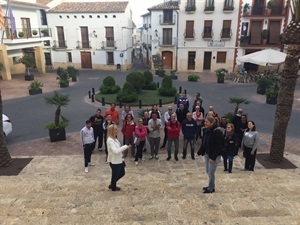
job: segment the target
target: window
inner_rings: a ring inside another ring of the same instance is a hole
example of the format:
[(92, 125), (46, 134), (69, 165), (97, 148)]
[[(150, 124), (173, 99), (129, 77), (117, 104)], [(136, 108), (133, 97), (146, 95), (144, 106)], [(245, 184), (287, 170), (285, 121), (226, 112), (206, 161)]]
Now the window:
[(58, 26), (57, 29), (58, 45), (58, 47), (64, 48), (66, 47), (64, 35), (64, 30), (62, 26)]
[(223, 23), (223, 25), (221, 37), (224, 38), (231, 38), (231, 20), (224, 20)]
[(65, 16), (69, 19), (70, 18), (69, 15)]
[(97, 15), (97, 18), (100, 18), (100, 15)]
[(113, 18), (116, 18), (116, 15), (113, 15)]
[(194, 21), (186, 21), (186, 25), (185, 38), (194, 38)]
[(92, 15), (89, 15), (89, 18), (92, 18)]
[(106, 34), (105, 32), (106, 42), (107, 42), (106, 45), (108, 47), (114, 47), (114, 27), (105, 27), (105, 30)]
[(30, 19), (28, 18), (21, 18), (22, 30), (24, 33), (25, 37), (30, 37), (32, 36), (31, 31)]
[(108, 65), (112, 64), (113, 66), (114, 62), (114, 53), (112, 52), (107, 52), (107, 63)]
[(235, 7), (234, 6), (233, 0), (225, 0), (224, 6), (224, 10), (231, 10)]
[(19, 62), (20, 58), (18, 55), (17, 57), (13, 57), (13, 64), (16, 64), (21, 63)]
[(164, 10), (163, 13), (163, 23), (173, 23), (173, 10)]
[(77, 17), (75, 14), (74, 16), (75, 20)]
[(106, 14), (105, 17), (106, 18), (108, 18)]
[(67, 62), (72, 62), (72, 56), (71, 52), (67, 52), (66, 55), (67, 53)]
[(7, 38), (11, 38), (12, 39), (16, 37), (16, 31), (14, 30), (12, 30), (11, 23), (11, 21), (9, 17), (4, 17), (5, 26), (5, 30)]
[(212, 22), (211, 20), (207, 20), (205, 21), (204, 22), (204, 27), (203, 38), (212, 38)]
[(88, 27), (80, 27), (81, 33), (81, 42), (82, 40), (81, 47), (84, 48), (88, 48), (90, 47), (89, 42), (89, 40)]
[(47, 19), (45, 10), (40, 10), (41, 21), (41, 25), (47, 25)]
[(217, 63), (226, 63), (226, 52), (217, 52)]
[(172, 29), (170, 28), (164, 28), (163, 31), (163, 40), (162, 44), (165, 45), (172, 45)]
[(83, 14), (82, 17), (83, 18), (85, 18)]

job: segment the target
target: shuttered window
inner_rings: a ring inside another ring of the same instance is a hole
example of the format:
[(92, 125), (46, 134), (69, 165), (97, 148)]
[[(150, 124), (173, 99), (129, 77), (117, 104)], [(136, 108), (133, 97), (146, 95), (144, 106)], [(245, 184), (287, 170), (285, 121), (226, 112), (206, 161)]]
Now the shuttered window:
[(231, 36), (231, 20), (224, 20), (223, 22), (222, 37), (223, 38), (230, 38)]
[(194, 38), (194, 21), (186, 21), (186, 29), (185, 38)]
[(279, 43), (280, 35), (280, 30), (281, 26), (280, 25), (280, 21), (270, 21), (269, 24), (270, 24), (269, 27), (269, 43), (272, 44), (277, 44)]
[(262, 23), (264, 21), (251, 21), (250, 38), (251, 36), (250, 43), (251, 44), (261, 44), (261, 39)]
[(211, 38), (212, 36), (212, 22), (211, 20), (207, 20), (205, 21), (204, 22), (204, 32), (203, 37), (206, 38)]
[(58, 45), (58, 47), (66, 47), (64, 34), (64, 30), (62, 26), (58, 26), (57, 29)]
[(114, 64), (114, 53), (112, 52), (107, 52), (107, 64)]
[(88, 48), (90, 47), (89, 44), (88, 27), (80, 27), (81, 31), (82, 49), (83, 48)]
[(217, 63), (226, 63), (226, 57), (227, 53), (225, 52), (217, 52)]
[(172, 29), (170, 28), (164, 28), (163, 31), (163, 45), (172, 45)]
[(114, 38), (114, 31), (113, 27), (105, 27), (106, 31), (106, 38)]

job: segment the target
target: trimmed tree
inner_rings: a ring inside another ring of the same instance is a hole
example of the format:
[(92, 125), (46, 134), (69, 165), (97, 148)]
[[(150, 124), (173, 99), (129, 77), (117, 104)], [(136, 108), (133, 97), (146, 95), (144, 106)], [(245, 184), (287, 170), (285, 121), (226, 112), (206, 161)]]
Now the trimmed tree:
[(141, 92), (141, 88), (144, 84), (145, 81), (144, 76), (141, 72), (135, 71), (134, 71), (130, 73), (126, 76), (126, 81), (130, 83), (131, 83), (135, 90), (136, 90), (137, 94), (140, 94)]

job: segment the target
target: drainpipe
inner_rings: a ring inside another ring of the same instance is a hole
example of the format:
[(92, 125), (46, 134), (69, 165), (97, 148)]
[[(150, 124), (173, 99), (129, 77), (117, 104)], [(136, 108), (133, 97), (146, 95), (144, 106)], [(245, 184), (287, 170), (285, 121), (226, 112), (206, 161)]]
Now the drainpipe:
[(177, 31), (176, 42), (176, 46), (175, 51), (176, 49), (175, 53), (176, 51), (176, 56), (175, 69), (177, 72), (178, 68), (178, 41), (179, 27), (179, 12), (176, 10), (175, 10), (177, 14)]

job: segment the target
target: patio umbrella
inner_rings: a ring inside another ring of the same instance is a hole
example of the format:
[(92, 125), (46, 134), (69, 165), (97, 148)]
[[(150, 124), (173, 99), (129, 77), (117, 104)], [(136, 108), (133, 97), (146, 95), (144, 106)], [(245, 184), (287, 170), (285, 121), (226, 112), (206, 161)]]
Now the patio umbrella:
[(239, 57), (237, 57), (237, 60), (241, 62), (247, 62), (263, 66), (267, 66), (278, 65), (284, 62), (286, 57), (286, 53), (285, 53), (271, 49), (265, 49), (263, 50), (249, 54)]

